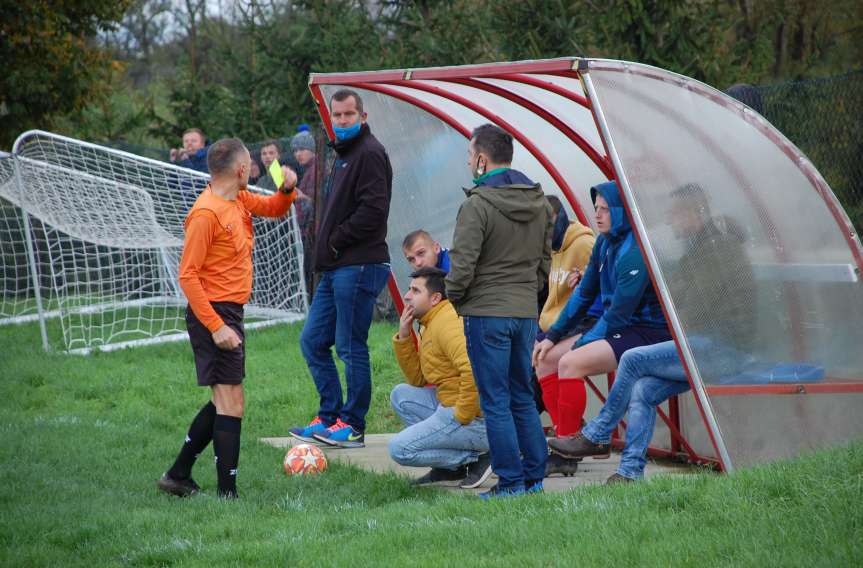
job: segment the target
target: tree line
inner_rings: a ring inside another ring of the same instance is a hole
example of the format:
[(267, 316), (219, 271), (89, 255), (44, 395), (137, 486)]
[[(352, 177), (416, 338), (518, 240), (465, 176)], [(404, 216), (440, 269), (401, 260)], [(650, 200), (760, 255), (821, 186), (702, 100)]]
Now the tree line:
[(741, 82), (757, 84), (835, 74), (858, 68), (863, 58), (863, 3), (855, 0), (623, 0), (225, 0), (55, 0), (24, 3), (0, 0), (0, 148), (8, 149), (19, 133), (30, 128), (50, 129), (94, 141), (118, 141), (155, 146), (175, 146), (184, 128), (199, 126), (213, 139), (231, 134), (250, 141), (285, 136), (298, 124), (318, 120), (307, 86), (308, 73), (464, 64), (578, 55), (633, 60), (672, 70), (722, 88)]

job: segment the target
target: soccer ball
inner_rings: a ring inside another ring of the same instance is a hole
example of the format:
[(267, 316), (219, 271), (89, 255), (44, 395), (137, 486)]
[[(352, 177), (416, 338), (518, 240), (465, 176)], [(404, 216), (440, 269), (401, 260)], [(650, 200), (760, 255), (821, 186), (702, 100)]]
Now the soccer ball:
[(294, 475), (315, 474), (324, 472), (327, 468), (327, 460), (324, 454), (318, 447), (308, 444), (300, 444), (291, 448), (285, 456), (283, 464), (286, 475)]

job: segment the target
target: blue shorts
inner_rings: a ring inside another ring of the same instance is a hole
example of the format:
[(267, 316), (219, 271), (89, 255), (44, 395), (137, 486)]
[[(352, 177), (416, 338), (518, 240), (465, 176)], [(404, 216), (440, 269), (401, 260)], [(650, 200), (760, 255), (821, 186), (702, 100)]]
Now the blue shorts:
[(615, 358), (619, 362), (624, 352), (632, 348), (659, 343), (671, 340), (672, 338), (667, 328), (659, 328), (639, 326), (633, 326), (625, 328), (621, 331), (608, 336), (604, 339), (611, 345)]

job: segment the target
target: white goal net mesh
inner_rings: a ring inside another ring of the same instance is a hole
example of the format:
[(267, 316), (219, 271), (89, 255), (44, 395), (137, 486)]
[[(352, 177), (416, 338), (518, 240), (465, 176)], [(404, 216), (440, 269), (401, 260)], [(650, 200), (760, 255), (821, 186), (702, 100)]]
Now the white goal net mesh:
[[(209, 175), (45, 132), (33, 131), (19, 137), (12, 156), (0, 157), (0, 324), (40, 321), (46, 347), (78, 352), (185, 338), (185, 300), (176, 276), (182, 248), (185, 216), (209, 179)], [(255, 218), (254, 281), (252, 297), (246, 308), (247, 328), (301, 319), (307, 310), (300, 236), (293, 210), (285, 219)]]

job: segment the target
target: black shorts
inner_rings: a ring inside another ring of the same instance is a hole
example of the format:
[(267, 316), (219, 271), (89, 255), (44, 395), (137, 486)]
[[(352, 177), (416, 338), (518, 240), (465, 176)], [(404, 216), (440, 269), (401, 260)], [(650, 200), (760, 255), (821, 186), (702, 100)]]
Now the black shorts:
[(216, 345), (208, 328), (200, 322), (188, 305), (186, 311), (186, 320), (188, 333), (194, 354), (198, 386), (211, 386), (215, 384), (241, 384), (245, 376), (245, 340), (243, 322), (243, 305), (229, 302), (215, 302), (210, 304), (228, 327), (233, 329), (243, 341), (239, 347), (231, 350), (223, 350)]
[[(587, 316), (582, 319), (580, 323), (571, 330), (562, 335), (559, 342), (574, 337), (574, 336), (583, 334), (593, 327), (598, 320), (595, 317)], [(538, 343), (546, 338), (546, 332), (539, 331), (536, 340)]]
[(606, 340), (612, 348), (616, 359), (619, 362), (624, 352), (632, 348), (642, 346), (655, 344), (671, 340), (672, 338), (667, 328), (658, 328), (639, 326), (632, 326), (624, 329), (607, 337)]

